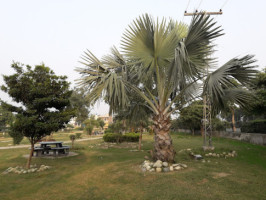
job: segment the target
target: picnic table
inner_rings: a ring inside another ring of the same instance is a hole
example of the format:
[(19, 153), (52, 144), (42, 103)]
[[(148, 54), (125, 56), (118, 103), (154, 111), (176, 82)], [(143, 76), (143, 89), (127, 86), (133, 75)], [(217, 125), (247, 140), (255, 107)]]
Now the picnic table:
[(36, 156), (38, 157), (40, 155), (50, 155), (50, 151), (51, 152), (53, 156), (62, 155), (67, 155), (69, 152), (69, 146), (63, 146), (63, 142), (61, 141), (46, 141), (44, 142), (39, 142), (40, 146), (38, 146), (34, 147), (34, 152), (36, 152)]

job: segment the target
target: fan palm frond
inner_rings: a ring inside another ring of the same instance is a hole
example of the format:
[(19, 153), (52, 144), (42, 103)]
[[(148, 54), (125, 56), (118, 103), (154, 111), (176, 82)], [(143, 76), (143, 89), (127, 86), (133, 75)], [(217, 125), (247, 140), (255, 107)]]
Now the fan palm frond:
[(254, 68), (257, 66), (253, 65), (252, 65), (255, 61), (251, 55), (247, 55), (239, 59), (237, 58), (232, 59), (216, 70), (208, 75), (204, 84), (204, 94), (207, 94), (217, 102), (221, 101), (222, 97), (223, 99), (225, 94), (225, 89), (235, 88), (235, 80), (239, 82), (242, 85), (247, 85), (251, 83), (257, 72)]

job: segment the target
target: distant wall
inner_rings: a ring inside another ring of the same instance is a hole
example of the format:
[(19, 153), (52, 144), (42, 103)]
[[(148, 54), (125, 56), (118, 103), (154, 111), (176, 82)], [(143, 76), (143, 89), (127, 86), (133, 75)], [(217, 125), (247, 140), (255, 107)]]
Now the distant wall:
[(213, 135), (226, 138), (234, 139), (242, 141), (245, 141), (253, 144), (262, 145), (266, 145), (266, 134), (252, 133), (239, 133), (227, 132), (223, 132), (219, 131), (221, 132), (213, 132)]
[[(266, 134), (254, 133), (245, 133), (235, 132), (237, 133), (222, 131), (213, 131), (213, 135), (215, 136), (227, 138), (234, 139), (247, 142), (254, 144), (261, 145), (266, 145)], [(179, 129), (176, 131), (186, 133), (190, 133), (192, 132), (188, 129)], [(200, 135), (200, 131), (196, 131), (195, 134)]]

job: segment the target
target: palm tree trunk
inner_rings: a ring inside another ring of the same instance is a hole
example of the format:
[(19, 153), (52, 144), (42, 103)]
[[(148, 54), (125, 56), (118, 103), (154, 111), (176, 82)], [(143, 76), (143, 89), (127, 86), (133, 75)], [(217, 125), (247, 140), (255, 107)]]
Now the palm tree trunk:
[(171, 137), (169, 133), (170, 131), (171, 122), (170, 121), (170, 117), (165, 117), (167, 116), (162, 113), (157, 114), (159, 115), (154, 116), (153, 120), (154, 124), (154, 141), (155, 139), (153, 156), (154, 160), (159, 160), (174, 163), (175, 161), (175, 155), (176, 153), (173, 147)]
[(141, 126), (141, 129), (139, 139), (139, 144), (138, 149), (140, 152), (141, 148), (142, 138), (143, 128)]
[(232, 114), (232, 122), (233, 132), (236, 132), (235, 120), (235, 116), (234, 109), (231, 110)]
[(29, 156), (26, 167), (28, 170), (30, 167), (31, 162), (34, 150), (34, 144), (35, 143), (31, 142), (31, 148)]

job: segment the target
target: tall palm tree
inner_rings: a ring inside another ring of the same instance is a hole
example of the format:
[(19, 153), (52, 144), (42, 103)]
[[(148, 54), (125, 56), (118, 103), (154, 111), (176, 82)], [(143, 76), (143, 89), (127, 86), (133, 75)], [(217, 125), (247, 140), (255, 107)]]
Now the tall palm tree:
[[(221, 28), (216, 26), (212, 19), (208, 16), (199, 15), (193, 17), (190, 26), (170, 20), (168, 23), (165, 19), (155, 21), (147, 14), (140, 17), (133, 22), (125, 32), (122, 39), (122, 54), (115, 48), (112, 49), (111, 54), (99, 60), (89, 51), (84, 52), (81, 63), (85, 64), (85, 68), (80, 68), (76, 70), (83, 75), (79, 82), (81, 86), (89, 86), (88, 97), (93, 101), (103, 97), (110, 105), (110, 111), (115, 111), (128, 106), (129, 95), (133, 92), (143, 99), (148, 108), (153, 112), (154, 138), (154, 148), (153, 155), (154, 159), (158, 159), (164, 161), (174, 162), (176, 154), (172, 144), (172, 140), (169, 132), (171, 124), (170, 119), (170, 115), (177, 109), (208, 92), (213, 103), (219, 103), (226, 93), (228, 93), (233, 86), (230, 82), (231, 77), (235, 79), (240, 83), (244, 84), (248, 83), (254, 74), (254, 69), (249, 65), (253, 63), (252, 56), (246, 56), (240, 59), (236, 58), (230, 61), (220, 68), (211, 73), (206, 77), (205, 69), (215, 61), (209, 57), (213, 52), (213, 40), (222, 35)], [(202, 88), (202, 79), (206, 80)]]

